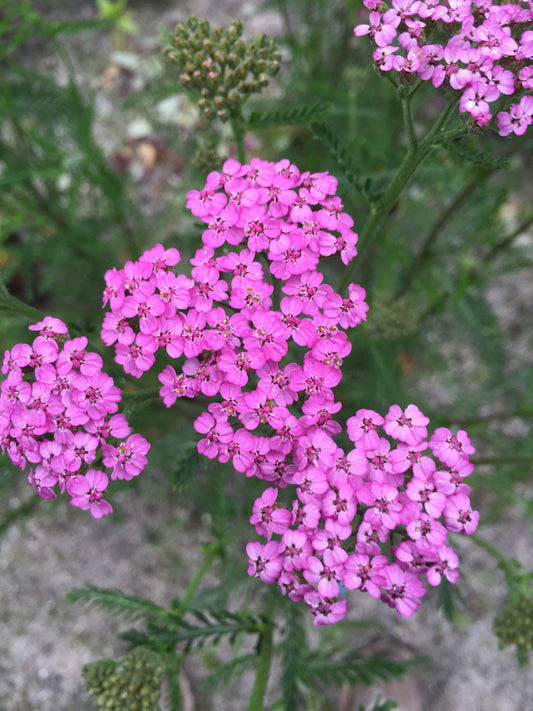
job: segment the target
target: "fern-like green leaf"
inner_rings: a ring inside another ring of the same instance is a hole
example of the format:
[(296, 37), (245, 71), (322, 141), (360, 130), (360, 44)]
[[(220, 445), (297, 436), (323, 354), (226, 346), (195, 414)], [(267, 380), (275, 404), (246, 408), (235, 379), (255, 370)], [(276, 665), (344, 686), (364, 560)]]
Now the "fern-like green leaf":
[(405, 674), (412, 665), (412, 661), (403, 662), (390, 660), (379, 656), (365, 658), (357, 655), (352, 652), (336, 659), (326, 652), (320, 651), (309, 656), (305, 669), (305, 682), (315, 685), (318, 679), (323, 683), (336, 685), (347, 684), (353, 685), (360, 683), (370, 686), (379, 680), (387, 680), (399, 677)]
[(304, 711), (306, 706), (306, 698), (302, 690), (299, 680), (306, 662), (307, 644), (302, 609), (291, 601), (285, 611), (285, 637), (280, 647), (282, 654), (282, 676), (281, 680), (282, 702), (282, 708), (286, 711)]
[(506, 362), (506, 356), (503, 336), (497, 319), (486, 299), (469, 289), (456, 305), (456, 311), (459, 322), (463, 325), (466, 333), (481, 359), (483, 367), (487, 369), (487, 373), (491, 381), (498, 382), (504, 370)]
[(184, 619), (179, 614), (163, 611), (168, 616), (163, 625), (148, 621), (146, 632), (138, 636), (138, 630), (129, 630), (119, 635), (120, 638), (135, 644), (149, 644), (157, 648), (168, 648), (180, 644), (184, 645), (183, 654), (187, 655), (194, 647), (199, 648), (208, 641), (217, 643), (224, 637), (229, 639), (230, 643), (234, 643), (238, 635), (245, 633), (251, 634), (260, 633), (266, 621), (263, 615), (243, 613), (235, 613), (225, 610), (187, 610), (187, 617), (194, 617), (194, 622)]
[(204, 689), (214, 689), (223, 686), (227, 686), (235, 682), (238, 677), (250, 669), (254, 669), (257, 663), (257, 654), (248, 654), (236, 657), (230, 661), (220, 666), (204, 680), (202, 681), (201, 686)]
[(103, 588), (92, 585), (86, 585), (86, 587), (71, 590), (66, 596), (67, 600), (74, 603), (80, 602), (106, 610), (114, 614), (132, 621), (141, 619), (165, 621), (169, 619), (169, 612), (148, 599), (133, 595), (128, 595), (119, 589)]
[(441, 609), (446, 619), (453, 622), (456, 616), (455, 595), (460, 593), (456, 590), (445, 577), (443, 577), (439, 586), (439, 590), (438, 605)]
[(290, 125), (308, 124), (323, 118), (326, 113), (331, 109), (331, 104), (327, 102), (319, 102), (314, 104), (294, 107), (262, 113), (253, 111), (246, 122), (247, 129), (259, 129)]
[(346, 178), (367, 201), (374, 201), (378, 196), (372, 184), (370, 177), (361, 175), (352, 162), (350, 156), (350, 152), (347, 146), (343, 144), (336, 133), (327, 125), (318, 121), (311, 123), (311, 129), (314, 135), (324, 146), (338, 165)]
[(480, 151), (473, 148), (464, 138), (459, 138), (442, 144), (445, 149), (452, 155), (457, 158), (462, 162), (466, 161), (490, 170), (507, 170), (510, 166), (510, 162), (508, 158), (498, 158), (485, 151)]

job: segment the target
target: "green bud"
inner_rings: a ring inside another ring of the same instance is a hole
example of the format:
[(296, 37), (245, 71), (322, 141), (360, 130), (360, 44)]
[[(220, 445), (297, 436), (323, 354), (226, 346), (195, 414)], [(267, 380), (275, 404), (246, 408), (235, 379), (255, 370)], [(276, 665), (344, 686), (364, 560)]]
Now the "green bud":
[(243, 23), (238, 20), (234, 20), (228, 28), (227, 33), (228, 37), (232, 39), (238, 39), (242, 35), (243, 29)]
[(229, 106), (233, 109), (237, 108), (241, 103), (241, 98), (238, 92), (234, 91), (231, 91), (228, 96), (227, 102)]
[(209, 37), (210, 31), (210, 24), (208, 19), (204, 18), (201, 18), (199, 22), (199, 29), (204, 36)]
[(226, 37), (223, 37), (220, 41), (218, 45), (219, 49), (219, 52), (225, 57), (230, 53), (231, 47), (230, 43)]
[(373, 296), (372, 305), (369, 318), (367, 322), (367, 329), (370, 335), (375, 338), (399, 338), (413, 332), (416, 328), (417, 324), (417, 314), (404, 298), (396, 298), (391, 294), (387, 292), (379, 292)]
[(496, 615), (493, 626), (494, 632), (498, 638), (502, 646), (513, 644), (517, 646), (520, 650), (529, 651), (533, 650), (533, 597), (521, 596), (509, 604)]
[(233, 52), (231, 52), (227, 55), (226, 60), (227, 62), (232, 69), (236, 68), (239, 64), (240, 60), (238, 56)]

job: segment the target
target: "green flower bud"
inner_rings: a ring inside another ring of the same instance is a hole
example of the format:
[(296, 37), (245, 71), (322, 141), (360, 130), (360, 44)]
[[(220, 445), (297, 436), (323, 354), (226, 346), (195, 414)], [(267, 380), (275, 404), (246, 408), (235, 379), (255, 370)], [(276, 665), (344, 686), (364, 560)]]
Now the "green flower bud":
[(367, 322), (367, 329), (370, 335), (375, 338), (399, 338), (413, 332), (416, 328), (417, 324), (417, 314), (404, 298), (394, 298), (392, 294), (385, 292), (379, 292), (373, 296), (371, 315)]
[(502, 610), (496, 615), (493, 626), (494, 632), (502, 646), (514, 644), (521, 650), (530, 652), (533, 648), (533, 597), (522, 596), (511, 602)]

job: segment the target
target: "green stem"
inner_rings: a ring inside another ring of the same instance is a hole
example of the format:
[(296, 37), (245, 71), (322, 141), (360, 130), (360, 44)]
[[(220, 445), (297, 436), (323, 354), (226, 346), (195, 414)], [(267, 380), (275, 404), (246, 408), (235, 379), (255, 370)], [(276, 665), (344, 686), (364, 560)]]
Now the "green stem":
[(479, 547), (483, 549), (496, 559), (501, 566), (508, 565), (509, 561), (504, 554), (487, 541), (481, 538), (475, 534), (471, 534), (468, 539), (472, 540)]
[(531, 594), (531, 579), (533, 574), (526, 570), (518, 560), (507, 558), (503, 553), (490, 543), (475, 534), (471, 534), (469, 537), (473, 542), (492, 556), (498, 563), (505, 577), (508, 588), (509, 598)]
[(422, 141), (418, 142), (414, 133), (410, 111), (410, 98), (408, 94), (404, 101), (404, 118), (407, 122), (406, 128), (410, 142), (409, 149), (395, 175), (383, 195), (375, 203), (359, 237), (358, 247), (359, 253), (359, 258), (351, 268), (345, 271), (338, 290), (343, 293), (353, 279), (356, 268), (359, 272), (365, 264), (369, 249), (376, 237), (381, 223), (391, 210), (402, 191), (406, 186), (418, 167), (440, 141), (444, 127), (450, 119), (458, 101), (457, 97), (450, 97), (441, 113)]
[(259, 644), (259, 658), (257, 667), (255, 680), (247, 711), (262, 711), (264, 699), (267, 687), (270, 671), (273, 649), (273, 626), (271, 622), (266, 622), (261, 633)]
[(235, 117), (231, 119), (231, 126), (237, 150), (237, 159), (242, 164), (246, 164), (246, 154), (244, 142), (245, 131), (244, 126), (244, 122), (241, 117)]
[(412, 113), (412, 99), (413, 93), (411, 92), (401, 97), (403, 119), (409, 142), (409, 150), (414, 153), (418, 147), (418, 139), (416, 135)]
[(168, 699), (170, 706), (170, 711), (181, 711), (181, 696), (179, 682), (179, 676), (181, 665), (181, 660), (174, 649), (169, 652), (166, 661), (166, 668), (168, 684)]
[(202, 579), (213, 563), (215, 559), (221, 552), (221, 544), (217, 541), (206, 546), (207, 554), (202, 565), (198, 570), (191, 581), (181, 601), (181, 609), (183, 610), (187, 609)]
[(400, 288), (396, 292), (395, 297), (398, 298), (404, 295), (410, 288), (415, 277), (427, 261), (433, 246), (446, 224), (480, 184), (480, 180), (475, 179), (467, 183), (437, 219), (424, 241), (420, 250), (414, 259), (409, 269), (403, 278)]
[(483, 261), (487, 262), (493, 259), (503, 250), (512, 244), (513, 241), (529, 227), (530, 227), (533, 222), (533, 211), (528, 213), (526, 217), (522, 221), (512, 232), (495, 245), (492, 248), (483, 258)]

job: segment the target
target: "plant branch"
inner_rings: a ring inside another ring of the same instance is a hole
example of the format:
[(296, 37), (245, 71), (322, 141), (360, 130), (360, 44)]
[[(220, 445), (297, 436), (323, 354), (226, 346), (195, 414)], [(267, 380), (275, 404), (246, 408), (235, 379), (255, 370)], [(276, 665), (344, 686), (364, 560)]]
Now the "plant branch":
[[(418, 167), (441, 140), (441, 133), (447, 123), (450, 119), (458, 101), (457, 97), (451, 96), (442, 111), (422, 141), (415, 144), (412, 142), (413, 136), (411, 134), (409, 149), (397, 171), (383, 195), (373, 205), (369, 216), (359, 237), (359, 258), (351, 268), (345, 270), (344, 274), (339, 286), (339, 292), (344, 292), (353, 278), (356, 271), (360, 272), (365, 264), (369, 249), (375, 239), (382, 222), (389, 213), (401, 193), (408, 183)], [(408, 135), (413, 133), (415, 128), (407, 128)], [(408, 122), (410, 110), (406, 110)]]
[(264, 699), (267, 687), (270, 671), (273, 649), (273, 626), (271, 622), (265, 622), (259, 641), (259, 658), (257, 667), (255, 680), (247, 711), (262, 711)]

